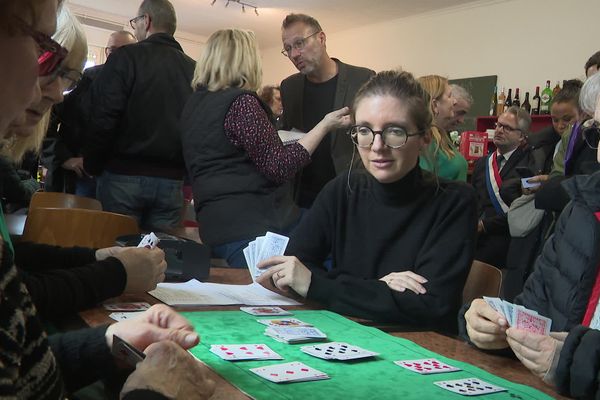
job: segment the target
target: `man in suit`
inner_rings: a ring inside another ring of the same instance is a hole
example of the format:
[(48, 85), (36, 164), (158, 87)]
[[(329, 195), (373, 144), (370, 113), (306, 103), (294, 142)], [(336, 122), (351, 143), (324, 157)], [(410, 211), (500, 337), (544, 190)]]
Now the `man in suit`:
[(173, 36), (176, 30), (176, 14), (172, 4), (167, 0), (143, 0), (135, 17), (129, 21), (139, 43), (122, 47), (110, 56), (92, 87), (92, 105), (91, 128), (83, 150), (85, 172), (98, 176), (97, 196), (105, 210), (133, 216), (144, 230), (167, 229), (180, 224), (183, 201), (182, 187), (185, 167), (182, 152), (179, 119), (184, 106), (192, 91), (191, 84), (195, 63), (183, 50)]
[(510, 240), (510, 236), (506, 214), (512, 201), (521, 195), (521, 186), (520, 177), (515, 168), (520, 167), (529, 167), (530, 161), (528, 149), (523, 147), (522, 143), (529, 130), (531, 123), (531, 118), (526, 111), (518, 107), (513, 106), (498, 117), (495, 135), (493, 140), (496, 150), (486, 157), (479, 159), (475, 165), (472, 177), (472, 184), (477, 191), (479, 204), (478, 241), (474, 258), (503, 269), (506, 263), (506, 256)]
[[(346, 106), (352, 106), (355, 94), (362, 85), (375, 73), (371, 70), (346, 64), (337, 59), (329, 57), (326, 48), (326, 35), (317, 20), (305, 14), (290, 14), (283, 20), (282, 29), (283, 55), (289, 58), (299, 72), (285, 79), (281, 84), (281, 95), (283, 106), (282, 125), (285, 130), (295, 128), (307, 133), (328, 113)], [(296, 184), (295, 198), (299, 206), (309, 208), (323, 186), (338, 174), (345, 171), (349, 168), (354, 146), (343, 128), (331, 133), (324, 138), (312, 156), (312, 162), (302, 170)]]

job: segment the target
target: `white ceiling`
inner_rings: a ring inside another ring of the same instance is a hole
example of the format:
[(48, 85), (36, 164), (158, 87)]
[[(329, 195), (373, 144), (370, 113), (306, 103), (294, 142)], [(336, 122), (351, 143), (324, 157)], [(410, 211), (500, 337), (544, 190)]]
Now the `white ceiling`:
[[(219, 29), (232, 27), (250, 29), (256, 32), (259, 42), (263, 48), (276, 46), (281, 43), (280, 34), (281, 21), (288, 13), (295, 12), (310, 14), (318, 19), (325, 32), (331, 33), (388, 20), (395, 19), (457, 7), (474, 2), (474, 0), (244, 0), (244, 2), (258, 6), (258, 17), (252, 8), (246, 7), (246, 13), (242, 12), (239, 4), (231, 3), (225, 8), (226, 0), (219, 0), (211, 7), (212, 0), (171, 0), (176, 10), (178, 18), (178, 34), (190, 34), (203, 41), (213, 32)], [(100, 19), (120, 25), (127, 25), (129, 19), (135, 16), (141, 0), (67, 0), (75, 14)]]

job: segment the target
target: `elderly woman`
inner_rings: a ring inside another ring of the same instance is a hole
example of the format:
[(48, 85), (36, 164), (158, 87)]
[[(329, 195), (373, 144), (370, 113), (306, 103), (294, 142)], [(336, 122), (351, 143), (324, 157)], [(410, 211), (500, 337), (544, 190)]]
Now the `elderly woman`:
[[(353, 106), (356, 125), (349, 130), (365, 169), (335, 179), (325, 187), (293, 233), (286, 252), (289, 256), (273, 257), (259, 264), (260, 268), (268, 268), (258, 280), (263, 284), (272, 279), (276, 287), (285, 290), (290, 288), (303, 297), (319, 302), (329, 309), (343, 314), (380, 321), (388, 321), (426, 329), (456, 330), (455, 315), (461, 303), (461, 293), (472, 261), (476, 224), (476, 202), (473, 188), (460, 182), (441, 181), (418, 166), (419, 154), (430, 144), (432, 119), (429, 96), (409, 72), (385, 71), (371, 78), (357, 93)], [(332, 270), (323, 269), (323, 262), (332, 254)]]
[[(508, 326), (507, 321), (481, 299), (474, 300), (461, 320), (462, 334), (476, 346), (485, 350), (510, 348), (526, 367), (549, 384), (554, 384), (562, 394), (577, 398), (598, 398), (600, 394), (600, 309), (599, 305), (600, 285), (600, 272), (598, 265), (600, 250), (600, 171), (590, 175), (578, 175), (564, 182), (564, 186), (572, 200), (561, 214), (554, 235), (548, 240), (521, 294), (515, 299), (515, 303), (531, 309), (551, 319), (553, 332), (548, 336), (534, 334)], [(596, 74), (587, 80), (581, 91), (580, 103), (584, 112), (594, 116), (594, 122), (585, 124), (583, 133), (585, 144), (598, 153), (596, 161), (600, 162), (600, 152), (598, 146), (600, 119), (600, 74)]]
[(327, 114), (321, 122), (296, 143), (284, 147), (269, 119), (269, 108), (255, 94), (260, 85), (262, 70), (256, 39), (252, 32), (234, 29), (216, 31), (208, 40), (205, 50), (198, 61), (192, 83), (195, 92), (188, 101), (182, 115), (182, 141), (188, 174), (192, 182), (194, 201), (200, 235), (203, 241), (212, 247), (213, 256), (226, 259), (231, 267), (247, 266), (242, 251), (251, 240), (269, 230), (286, 234), (298, 220), (300, 213), (292, 200), (290, 187), (286, 184), (298, 170), (310, 162), (310, 156), (327, 133), (350, 124), (349, 109), (345, 108)]
[[(0, 268), (0, 290), (2, 297), (0, 304), (0, 335), (2, 339), (0, 392), (4, 397), (24, 399), (63, 399), (66, 392), (86, 384), (116, 368), (110, 352), (114, 333), (147, 353), (143, 369), (132, 374), (123, 393), (126, 399), (145, 398), (151, 391), (156, 396), (166, 392), (172, 398), (182, 393), (183, 398), (192, 394), (207, 395), (211, 385), (204, 385), (203, 371), (187, 353), (172, 343), (152, 344), (168, 338), (188, 349), (198, 342), (198, 336), (184, 319), (165, 307), (153, 307), (138, 320), (114, 324), (110, 328), (102, 327), (46, 337), (26, 287), (22, 283), (13, 262), (13, 252), (4, 218), (0, 212), (0, 234), (3, 240)], [(57, 87), (63, 87), (65, 80), (60, 71), (70, 62), (62, 63), (68, 52), (49, 36), (55, 31), (58, 0), (0, 0), (0, 48), (5, 56), (0, 59), (0, 72), (3, 78), (0, 83), (0, 136), (7, 137), (7, 126), (24, 126), (29, 118), (26, 110), (37, 106), (42, 100), (41, 82), (58, 81)], [(152, 366), (166, 363), (174, 367), (166, 371)], [(156, 380), (159, 375), (164, 381)]]
[(452, 90), (447, 79), (437, 75), (421, 76), (419, 81), (425, 90), (429, 93), (431, 100), (430, 106), (434, 118), (433, 125), (431, 129), (432, 140), (420, 159), (420, 167), (441, 177), (450, 180), (458, 180), (466, 182), (467, 172), (467, 163), (465, 159), (453, 146), (447, 132), (447, 128), (453, 124), (454, 120), (454, 107), (456, 100), (452, 95)]

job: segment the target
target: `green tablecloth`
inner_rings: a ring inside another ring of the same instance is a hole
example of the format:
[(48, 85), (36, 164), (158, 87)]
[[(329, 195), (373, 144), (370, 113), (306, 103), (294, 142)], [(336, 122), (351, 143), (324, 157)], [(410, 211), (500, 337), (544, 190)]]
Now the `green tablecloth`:
[[(476, 397), (494, 399), (552, 399), (545, 394), (527, 386), (516, 384), (495, 376), (469, 364), (446, 358), (404, 339), (391, 336), (377, 329), (366, 327), (329, 311), (295, 311), (294, 316), (317, 327), (327, 334), (330, 341), (344, 341), (380, 353), (377, 358), (351, 362), (329, 361), (313, 357), (300, 351), (301, 344), (291, 345), (279, 342), (263, 334), (266, 327), (255, 320), (279, 317), (257, 317), (238, 311), (216, 311), (212, 312), (188, 312), (182, 314), (191, 321), (201, 336), (201, 344), (190, 351), (223, 377), (244, 392), (257, 399), (277, 400), (282, 399), (452, 399), (467, 398), (435, 386), (432, 382), (473, 377), (507, 388), (508, 391)], [(328, 374), (332, 379), (322, 381), (282, 384), (271, 383), (250, 372), (250, 368), (287, 362), (299, 361)], [(282, 356), (285, 360), (247, 361), (224, 361), (209, 351), (212, 344), (238, 344), (264, 343)], [(429, 358), (433, 357), (464, 370), (456, 372), (430, 375), (420, 375), (393, 364), (395, 360)]]

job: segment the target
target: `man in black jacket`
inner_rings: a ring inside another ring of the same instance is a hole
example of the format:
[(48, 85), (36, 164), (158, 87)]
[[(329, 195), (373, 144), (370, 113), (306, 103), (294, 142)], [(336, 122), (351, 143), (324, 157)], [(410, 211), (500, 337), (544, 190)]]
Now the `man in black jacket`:
[(140, 6), (137, 16), (129, 21), (140, 43), (124, 47), (111, 55), (92, 87), (92, 108), (91, 131), (83, 150), (85, 171), (98, 176), (97, 195), (105, 210), (130, 215), (136, 218), (143, 229), (162, 229), (178, 225), (183, 203), (182, 189), (184, 169), (179, 126), (179, 118), (184, 105), (192, 90), (190, 86), (195, 64), (184, 52), (173, 36), (176, 28), (176, 16), (172, 4), (167, 0), (144, 0)]
[(496, 151), (478, 160), (474, 168), (472, 183), (477, 192), (479, 204), (478, 240), (475, 255), (475, 259), (491, 264), (499, 268), (504, 268), (506, 263), (506, 256), (510, 240), (510, 236), (506, 214), (513, 200), (521, 195), (520, 188), (521, 183), (516, 168), (529, 165), (529, 151), (521, 146), (524, 136), (528, 133), (531, 121), (527, 112), (517, 107), (510, 107), (507, 111), (499, 116), (493, 142), (496, 147)]
[[(96, 194), (96, 182), (94, 178), (87, 175), (83, 168), (83, 159), (81, 155), (81, 150), (89, 124), (91, 109), (90, 93), (92, 84), (102, 69), (103, 63), (86, 69), (83, 73), (82, 79), (74, 90), (65, 96), (63, 103), (57, 104), (53, 110), (53, 122), (44, 141), (44, 148), (42, 162), (48, 170), (44, 182), (44, 190), (49, 191), (65, 192), (95, 198)], [(105, 51), (106, 59), (117, 49), (125, 45), (136, 43), (136, 37), (129, 31), (116, 31), (110, 35)]]
[[(294, 128), (307, 133), (328, 113), (346, 106), (352, 106), (356, 92), (375, 73), (370, 69), (349, 65), (329, 56), (326, 50), (326, 36), (317, 20), (305, 14), (290, 14), (283, 20), (282, 29), (283, 55), (290, 59), (299, 72), (285, 79), (281, 84), (281, 97), (283, 106), (282, 127), (287, 130)], [(345, 129), (338, 129), (325, 137), (311, 157), (311, 163), (302, 170), (298, 179), (295, 196), (297, 204), (301, 207), (309, 208), (320, 191), (326, 183), (349, 168), (354, 147)]]

